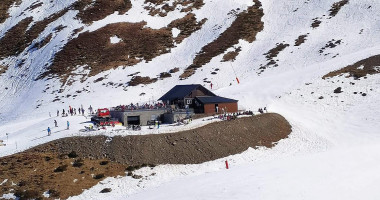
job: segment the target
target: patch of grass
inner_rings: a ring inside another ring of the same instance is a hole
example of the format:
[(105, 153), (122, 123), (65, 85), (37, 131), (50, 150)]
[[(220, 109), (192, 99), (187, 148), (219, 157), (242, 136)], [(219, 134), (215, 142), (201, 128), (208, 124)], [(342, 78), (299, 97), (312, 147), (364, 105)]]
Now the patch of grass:
[(111, 14), (117, 11), (121, 14), (125, 14), (132, 6), (131, 2), (128, 0), (94, 0), (96, 1), (88, 0), (79, 0), (73, 5), (74, 9), (79, 10), (77, 17), (82, 20), (85, 24), (89, 24), (93, 22), (93, 21), (97, 21), (102, 19)]
[(230, 61), (234, 61), (241, 50), (240, 46), (239, 48), (238, 48), (233, 51), (227, 52), (223, 57), (222, 62)]
[(294, 47), (295, 46), (299, 46), (305, 42), (307, 37), (307, 34), (303, 35), (300, 35), (295, 41)]
[(19, 5), (20, 3), (21, 5), (22, 0), (2, 0), (0, 4), (0, 24), (1, 24), (9, 17), (8, 10), (13, 4)]
[(191, 34), (200, 29), (201, 29), (202, 25), (208, 20), (205, 18), (198, 22), (195, 16), (195, 14), (191, 13), (188, 14), (182, 18), (172, 21), (168, 26), (168, 28), (173, 29), (171, 28), (176, 28), (180, 30), (180, 32), (176, 38), (175, 37), (175, 42), (178, 44), (182, 42), (185, 38), (189, 37)]
[(277, 57), (277, 55), (287, 47), (290, 45), (288, 44), (280, 43), (275, 45), (277, 46), (273, 48), (263, 55), (266, 55), (267, 60), (271, 60), (276, 57)]
[(144, 77), (138, 76), (134, 76), (128, 84), (130, 85), (128, 86), (136, 86), (142, 84), (146, 84), (144, 85), (148, 84), (153, 83), (157, 81), (157, 78)]
[(161, 74), (160, 72), (159, 78), (162, 79), (170, 77), (172, 77), (172, 75), (170, 73), (166, 72), (162, 72)]
[(171, 69), (170, 68), (169, 73), (175, 73), (179, 71), (179, 68), (177, 66), (176, 68)]
[(369, 75), (376, 74), (380, 73), (380, 68), (377, 67), (380, 66), (380, 55), (376, 55), (362, 60), (341, 69), (331, 72), (327, 74), (322, 77), (324, 79), (340, 75), (346, 73), (349, 75), (346, 77), (353, 77), (354, 79), (358, 79), (362, 77), (364, 77), (369, 74)]
[(28, 27), (34, 19), (29, 17), (21, 21), (15, 26), (8, 31), (0, 40), (0, 58), (17, 55), (21, 52), (27, 47), (31, 45), (33, 41), (40, 35), (50, 23), (56, 20), (65, 14), (69, 9), (65, 9), (63, 10), (35, 23), (29, 29)]
[[(64, 84), (75, 69), (79, 66), (85, 66), (84, 68), (89, 70), (89, 74), (81, 75), (81, 79), (89, 76), (93, 76), (105, 71), (111, 69), (121, 66), (131, 66), (143, 61), (149, 62), (154, 58), (162, 54), (168, 53), (172, 47), (174, 47), (171, 31), (167, 28), (157, 29), (152, 29), (145, 26), (147, 22), (131, 23), (113, 23), (92, 32), (85, 32), (80, 34), (75, 38), (69, 41), (62, 50), (57, 53), (51, 66), (37, 78), (39, 79), (50, 77), (59, 77)], [(122, 41), (116, 44), (111, 44), (110, 37), (117, 35)]]
[(5, 73), (8, 68), (7, 66), (0, 65), (0, 75), (4, 73)]
[(341, 0), (341, 1), (334, 3), (329, 11), (330, 12), (329, 16), (332, 17), (336, 16), (342, 7), (348, 3), (350, 1), (348, 0)]
[(312, 28), (316, 28), (320, 26), (318, 25), (320, 25), (322, 21), (321, 22), (318, 18), (314, 18), (313, 21), (313, 23), (311, 25)]
[(255, 4), (247, 9), (246, 11), (240, 13), (230, 27), (225, 30), (217, 39), (204, 46), (198, 54), (194, 59), (192, 64), (188, 67), (180, 77), (183, 79), (188, 77), (195, 73), (195, 69), (199, 68), (211, 61), (211, 59), (225, 52), (229, 48), (238, 43), (241, 38), (251, 43), (256, 39), (257, 33), (263, 30), (264, 24), (261, 19), (264, 14), (262, 9), (261, 4), (258, 0), (254, 0)]
[(187, 0), (175, 1), (169, 5), (166, 0), (145, 0), (145, 3), (150, 3), (154, 5), (152, 6), (145, 6), (144, 9), (148, 10), (150, 15), (152, 16), (156, 16), (165, 17), (169, 13), (177, 8), (177, 9), (181, 7), (182, 7), (181, 12), (189, 12), (195, 9), (200, 9), (204, 4), (203, 0)]

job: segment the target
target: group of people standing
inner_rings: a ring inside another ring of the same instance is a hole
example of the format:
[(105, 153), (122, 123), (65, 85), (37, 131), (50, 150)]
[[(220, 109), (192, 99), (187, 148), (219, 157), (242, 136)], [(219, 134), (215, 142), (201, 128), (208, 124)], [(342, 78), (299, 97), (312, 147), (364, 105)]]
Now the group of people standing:
[[(62, 109), (61, 117), (66, 117), (70, 114), (71, 116), (76, 115), (77, 115), (77, 111), (79, 115), (83, 115), (84, 117), (85, 111), (82, 104), (81, 107), (80, 107), (77, 109), (73, 107), (69, 106), (68, 110)], [(51, 134), (51, 128), (49, 127), (47, 128), (48, 136), (52, 135)], [(91, 105), (90, 105), (89, 109), (89, 113), (93, 114), (93, 109)], [(67, 127), (66, 129), (69, 130), (70, 124), (68, 120), (66, 123)], [(57, 120), (54, 120), (54, 126), (57, 127), (58, 127), (58, 123)], [(57, 111), (57, 117), (61, 116), (60, 115), (60, 113), (58, 109)], [(51, 115), (49, 111), (49, 115), (51, 118)]]
[(262, 108), (264, 109), (260, 108), (259, 107), (258, 112), (262, 114), (265, 112), (268, 112), (266, 107)]
[[(73, 107), (69, 106), (69, 108), (66, 113), (65, 109), (62, 109), (62, 117), (66, 117), (70, 114), (71, 116), (76, 115), (78, 111), (79, 115), (84, 115), (84, 111), (85, 111), (83, 107), (83, 105), (80, 105), (82, 106), (77, 109)], [(92, 108), (90, 105), (89, 110), (89, 112), (92, 113)], [(59, 110), (57, 110), (57, 118), (59, 115)]]

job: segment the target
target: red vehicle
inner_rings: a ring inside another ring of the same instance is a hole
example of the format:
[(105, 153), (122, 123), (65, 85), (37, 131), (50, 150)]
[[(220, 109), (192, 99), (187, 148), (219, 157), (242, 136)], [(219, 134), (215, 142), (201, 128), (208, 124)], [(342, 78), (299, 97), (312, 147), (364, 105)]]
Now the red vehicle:
[(104, 118), (109, 118), (111, 117), (109, 109), (105, 108), (101, 109), (98, 109), (97, 113), (97, 117)]
[(101, 108), (103, 109), (98, 109), (96, 116), (93, 116), (90, 120), (94, 122), (94, 124), (101, 126), (113, 126), (120, 123), (117, 119), (111, 117), (109, 109), (105, 108)]

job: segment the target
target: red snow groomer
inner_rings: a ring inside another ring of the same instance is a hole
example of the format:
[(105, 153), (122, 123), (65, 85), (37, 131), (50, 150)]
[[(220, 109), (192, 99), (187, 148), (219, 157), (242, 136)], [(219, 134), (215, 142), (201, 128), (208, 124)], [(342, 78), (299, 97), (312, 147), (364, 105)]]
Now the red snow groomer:
[(98, 109), (96, 115), (91, 118), (91, 121), (95, 124), (99, 126), (113, 126), (120, 123), (118, 120), (119, 119), (111, 118), (111, 117), (109, 109), (105, 108), (101, 108), (103, 109)]

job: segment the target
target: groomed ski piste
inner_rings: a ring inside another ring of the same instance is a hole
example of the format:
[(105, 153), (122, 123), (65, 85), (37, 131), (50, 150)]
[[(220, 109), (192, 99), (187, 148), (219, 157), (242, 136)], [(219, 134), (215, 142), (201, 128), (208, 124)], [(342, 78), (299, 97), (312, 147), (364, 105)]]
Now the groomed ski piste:
[[(192, 57), (206, 44), (212, 41), (234, 21), (227, 14), (231, 9), (239, 7), (242, 11), (253, 3), (247, 0), (219, 2), (208, 0), (200, 10), (195, 11), (198, 19), (209, 18), (203, 27), (186, 39), (169, 53), (160, 56), (147, 63), (142, 62), (132, 67), (114, 69), (95, 76), (82, 83), (78, 81), (65, 88), (64, 95), (85, 87), (92, 92), (80, 94), (76, 99), (65, 99), (65, 104), (52, 102), (55, 96), (40, 92), (50, 83), (52, 91), (60, 88), (59, 80), (32, 80), (43, 70), (38, 63), (44, 63), (65, 41), (58, 39), (45, 48), (35, 51), (35, 56), (25, 53), (26, 59), (34, 68), (11, 68), (0, 79), (0, 84), (11, 89), (0, 91), (1, 114), (0, 139), (8, 145), (0, 148), (0, 156), (6, 156), (46, 142), (65, 137), (103, 134), (109, 136), (139, 134), (157, 134), (199, 127), (214, 120), (198, 119), (187, 125), (178, 126), (164, 125), (157, 129), (143, 128), (142, 132), (129, 131), (122, 127), (109, 128), (105, 131), (81, 132), (89, 119), (82, 116), (55, 117), (56, 111), (82, 105), (86, 108), (90, 105), (95, 108), (108, 107), (137, 102), (148, 102), (157, 99), (176, 84), (186, 84), (201, 83), (205, 77), (212, 81), (214, 93), (239, 100), (239, 108), (254, 110), (265, 107), (271, 112), (279, 113), (292, 124), (292, 133), (271, 149), (260, 147), (248, 149), (243, 153), (195, 165), (160, 165), (153, 168), (142, 168), (135, 172), (144, 179), (134, 179), (128, 176), (107, 178), (95, 186), (69, 199), (281, 199), (380, 199), (380, 193), (377, 186), (380, 181), (380, 81), (379, 73), (355, 80), (344, 75), (322, 80), (323, 75), (374, 55), (380, 55), (379, 23), (380, 2), (352, 0), (340, 10), (335, 17), (327, 20), (328, 10), (335, 1), (294, 1), (290, 2), (262, 1), (264, 28), (253, 43), (242, 41), (238, 44), (242, 50), (232, 64), (241, 84), (235, 82), (235, 76), (230, 62), (220, 62), (222, 55), (216, 57), (187, 79), (179, 81), (179, 73), (153, 84), (130, 87), (125, 91), (119, 88), (104, 88), (102, 82), (92, 83), (95, 79), (108, 75), (108, 79), (128, 81), (128, 75), (139, 71), (142, 76), (153, 77), (163, 71), (178, 67), (183, 71), (192, 61)], [(158, 28), (181, 16), (179, 12), (174, 12), (163, 18), (149, 16), (142, 8), (143, 0), (132, 1), (133, 6), (127, 17), (116, 17), (120, 20), (131, 21), (147, 20), (147, 26)], [(258, 75), (260, 64), (267, 63), (264, 54), (281, 42), (291, 45), (277, 55), (278, 67), (268, 68)], [(343, 43), (337, 47), (325, 50), (329, 55), (322, 55), (317, 51), (332, 39), (341, 39)], [(115, 20), (114, 14), (86, 28), (94, 30)], [(309, 33), (305, 43), (300, 46), (294, 46), (294, 41), (299, 35)], [(309, 26), (315, 17), (321, 17), (322, 22), (316, 30)], [(68, 16), (58, 23), (74, 24), (74, 28), (78, 22)], [(22, 80), (15, 75), (30, 69), (30, 77)], [(16, 21), (6, 21), (0, 28), (3, 29)], [(105, 188), (112, 188), (111, 193), (98, 193)], [(47, 136), (47, 127), (52, 127), (52, 136)], [(219, 68), (217, 75), (209, 75), (215, 68)], [(15, 198), (11, 192), (1, 198)], [(215, 25), (221, 25), (221, 29), (210, 31)], [(342, 87), (342, 93), (332, 92), (338, 87)], [(225, 169), (225, 159), (230, 163), (230, 169)], [(28, 7), (31, 2), (23, 2), (21, 6)], [(58, 121), (58, 128), (54, 128), (54, 118)], [(70, 129), (66, 130), (66, 121), (70, 121)], [(17, 8), (13, 8), (13, 16), (17, 15)], [(34, 15), (42, 14), (36, 8)], [(141, 92), (148, 94), (140, 97)], [(8, 20), (20, 20), (15, 17)], [(3, 62), (12, 62), (10, 58)]]

